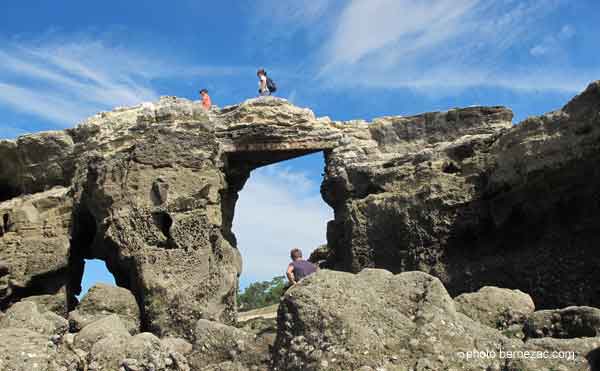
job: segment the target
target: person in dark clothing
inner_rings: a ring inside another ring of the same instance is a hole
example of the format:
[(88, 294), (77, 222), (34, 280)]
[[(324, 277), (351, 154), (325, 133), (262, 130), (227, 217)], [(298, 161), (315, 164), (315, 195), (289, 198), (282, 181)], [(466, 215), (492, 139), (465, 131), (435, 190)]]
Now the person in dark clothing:
[(302, 258), (302, 253), (300, 249), (293, 249), (290, 254), (292, 261), (288, 266), (287, 273), (287, 277), (291, 285), (294, 285), (302, 279), (317, 271), (318, 267)]
[(268, 79), (267, 74), (265, 70), (261, 68), (257, 72), (257, 76), (259, 80), (258, 83), (259, 88), (258, 91), (260, 96), (267, 96), (271, 95), (271, 92), (268, 87)]

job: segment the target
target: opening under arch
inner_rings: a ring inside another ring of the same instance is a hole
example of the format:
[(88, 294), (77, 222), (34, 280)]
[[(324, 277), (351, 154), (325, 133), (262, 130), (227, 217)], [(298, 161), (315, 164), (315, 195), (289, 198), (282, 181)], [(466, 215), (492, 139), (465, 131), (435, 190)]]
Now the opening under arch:
[(317, 152), (274, 164), (260, 167), (252, 171), (249, 178), (238, 195), (232, 227), (243, 261), (243, 269), (240, 278), (240, 287), (243, 291), (250, 283), (261, 281), (269, 281), (274, 277), (284, 275), (290, 259), (289, 253), (292, 248), (300, 248), (306, 260), (314, 249), (326, 243), (327, 222), (333, 218), (333, 211), (321, 197), (320, 190), (325, 165), (323, 151)]
[(104, 238), (94, 214), (82, 203), (74, 210), (72, 236), (69, 257), (69, 276), (67, 284), (67, 307), (69, 311), (75, 309), (83, 295), (96, 283), (100, 282), (128, 289), (133, 293), (141, 309), (143, 300), (139, 287), (133, 287), (136, 283), (137, 273), (132, 261), (118, 258), (118, 249), (108, 240)]
[(84, 269), (81, 281), (81, 291), (77, 298), (79, 301), (88, 292), (91, 287), (98, 283), (103, 283), (108, 285), (117, 286), (114, 275), (108, 270), (105, 261), (98, 259), (85, 259), (84, 264)]

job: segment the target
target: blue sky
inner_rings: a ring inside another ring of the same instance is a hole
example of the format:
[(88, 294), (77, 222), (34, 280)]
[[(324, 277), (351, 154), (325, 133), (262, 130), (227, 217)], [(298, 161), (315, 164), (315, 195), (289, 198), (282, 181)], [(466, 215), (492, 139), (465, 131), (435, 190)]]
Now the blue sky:
[[(222, 106), (236, 103), (256, 94), (256, 67), (265, 67), (279, 85), (278, 95), (334, 119), (372, 118), (383, 115), (407, 115), (468, 105), (506, 105), (515, 111), (515, 120), (557, 109), (591, 81), (600, 78), (600, 55), (597, 51), (600, 13), (600, 3), (595, 0), (418, 0), (278, 1), (274, 0), (209, 2), (191, 1), (106, 1), (100, 2), (26, 0), (4, 4), (0, 18), (0, 137), (10, 138), (28, 132), (70, 127), (97, 111), (156, 99), (162, 95), (175, 95), (195, 99), (198, 89), (208, 87), (215, 104)], [(277, 202), (287, 202), (287, 209), (277, 208), (279, 215), (288, 215), (291, 224), (309, 215), (320, 224), (331, 212), (323, 202), (315, 207), (323, 164), (321, 156), (316, 155), (255, 172), (241, 195), (239, 215), (253, 215), (253, 210), (270, 210), (269, 192), (261, 202), (244, 201), (246, 189), (276, 189), (284, 193)], [(250, 232), (259, 230), (261, 235), (289, 235), (265, 225), (249, 227), (242, 218), (235, 218), (241, 250), (265, 251), (260, 261), (285, 261), (291, 244), (310, 250), (315, 240), (324, 240), (324, 227), (286, 239), (274, 239), (269, 248), (257, 246), (259, 239)], [(247, 258), (245, 282), (281, 273), (250, 262)], [(290, 179), (306, 181), (304, 187), (287, 186)]]

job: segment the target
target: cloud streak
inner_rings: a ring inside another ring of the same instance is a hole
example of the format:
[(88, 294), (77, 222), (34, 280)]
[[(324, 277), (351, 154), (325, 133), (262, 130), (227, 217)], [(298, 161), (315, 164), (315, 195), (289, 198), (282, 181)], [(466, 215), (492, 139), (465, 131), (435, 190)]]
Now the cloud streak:
[(51, 43), (44, 45), (11, 45), (0, 51), (0, 103), (22, 112), (32, 114), (56, 123), (62, 126), (71, 125), (97, 111), (109, 109), (117, 105), (128, 105), (157, 98), (157, 93), (148, 85), (148, 75), (154, 71), (131, 62), (140, 57), (124, 50), (108, 47), (100, 42), (89, 42), (85, 41), (58, 45)]
[(150, 53), (110, 45), (100, 40), (88, 39), (70, 41), (53, 40), (42, 43), (7, 43), (4, 47), (0, 47), (0, 104), (20, 112), (34, 115), (55, 123), (59, 127), (71, 126), (90, 115), (102, 110), (109, 110), (116, 106), (134, 105), (146, 101), (156, 100), (159, 95), (154, 83), (156, 79), (185, 76), (228, 76), (249, 72), (247, 68), (231, 66), (201, 66), (182, 63), (155, 56)]
[(354, 0), (346, 7), (340, 16), (335, 30), (327, 48), (328, 57), (334, 64), (345, 63), (353, 64), (362, 60), (366, 57), (385, 48), (401, 54), (417, 53), (421, 50), (432, 47), (439, 43), (452, 37), (461, 30), (457, 22), (478, 2), (474, 0), (439, 1), (427, 2), (412, 0), (380, 0), (358, 1)]
[[(493, 87), (518, 91), (542, 91), (577, 92), (597, 76), (598, 70), (562, 66), (547, 59), (543, 65), (535, 57), (556, 49), (558, 44), (575, 36), (575, 30), (570, 26), (563, 26), (555, 36), (547, 37), (547, 30), (541, 26), (550, 14), (558, 9), (564, 2), (560, 0), (533, 0), (526, 2), (507, 0), (492, 2), (480, 0), (458, 0), (450, 2), (443, 0), (422, 1), (414, 0), (351, 0), (340, 13), (321, 49), (321, 66), (318, 77), (333, 88), (347, 87), (401, 88), (419, 91), (428, 90), (427, 94), (454, 94), (456, 90), (477, 87)], [(515, 63), (515, 56), (519, 57), (520, 63)]]

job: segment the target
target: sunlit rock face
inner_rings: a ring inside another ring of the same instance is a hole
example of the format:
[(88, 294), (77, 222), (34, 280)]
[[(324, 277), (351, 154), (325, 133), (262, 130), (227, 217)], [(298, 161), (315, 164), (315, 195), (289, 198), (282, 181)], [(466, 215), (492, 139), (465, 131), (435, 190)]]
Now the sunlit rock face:
[(511, 111), (498, 107), (457, 109), (442, 113), (431, 113), (405, 118), (394, 117), (377, 119), (357, 132), (362, 137), (337, 147), (327, 155), (327, 171), (322, 188), (324, 199), (335, 208), (335, 220), (328, 225), (329, 267), (355, 272), (367, 267), (385, 268), (393, 272), (421, 270), (439, 277), (452, 295), (477, 290), (485, 284), (518, 289), (530, 294), (539, 307), (548, 308), (572, 305), (600, 305), (600, 296), (596, 287), (600, 251), (596, 248), (600, 235), (600, 171), (597, 165), (600, 158), (600, 82), (595, 82), (560, 110), (511, 126)]
[(206, 112), (198, 104), (182, 99), (166, 97), (157, 102), (98, 114), (66, 132), (39, 133), (0, 143), (3, 154), (0, 171), (2, 201), (0, 210), (5, 219), (1, 228), (0, 251), (1, 271), (0, 301), (4, 309), (26, 296), (47, 294), (63, 296), (68, 310), (76, 308), (85, 259), (103, 259), (119, 285), (132, 291), (140, 308), (140, 329), (162, 335), (192, 336), (195, 321), (202, 319), (231, 323), (235, 322), (235, 296), (242, 263), (231, 228), (237, 194), (254, 168), (313, 152), (333, 149), (342, 138), (343, 128), (327, 119), (317, 119), (310, 110), (296, 107), (281, 99), (269, 98), (250, 100), (239, 105)]
[[(513, 323), (509, 328), (497, 329), (497, 323), (489, 323), (489, 315), (483, 315), (482, 307), (492, 312), (499, 312), (507, 302), (517, 303), (532, 300), (519, 291), (517, 301), (514, 291), (488, 287), (486, 291), (473, 294), (470, 300), (453, 300), (439, 279), (426, 273), (416, 271), (393, 274), (386, 270), (366, 268), (357, 274), (335, 271), (323, 270), (303, 280), (285, 293), (278, 309), (278, 331), (272, 355), (274, 370), (299, 371), (359, 370), (370, 371), (381, 369), (393, 371), (412, 370), (517, 370), (526, 371), (549, 370), (589, 371), (586, 355), (590, 358), (600, 345), (600, 339), (597, 335), (598, 309), (574, 307), (552, 313), (545, 311), (534, 312), (529, 303), (515, 307), (526, 318), (530, 318), (524, 326), (523, 321)], [(523, 328), (539, 333), (539, 338), (532, 339), (523, 337)], [(548, 331), (554, 325), (561, 330)], [(574, 336), (562, 336), (568, 331)], [(552, 319), (561, 314), (558, 321)]]
[(321, 251), (327, 267), (356, 273), (366, 267), (384, 268), (394, 273), (419, 270), (439, 278), (453, 296), (489, 285), (518, 289), (531, 295), (539, 308), (598, 304), (600, 299), (595, 288), (599, 255), (594, 243), (600, 237), (598, 153), (600, 98), (600, 83), (595, 83), (559, 111), (512, 125), (512, 111), (503, 107), (472, 107), (405, 117), (385, 117), (366, 122), (361, 120), (344, 122), (316, 117), (309, 109), (297, 107), (280, 98), (265, 97), (206, 112), (198, 103), (172, 97), (99, 114), (66, 131), (33, 134), (0, 143), (0, 306), (4, 310), (25, 297), (65, 298), (65, 312), (76, 308), (85, 258), (103, 259), (119, 285), (132, 291), (139, 308), (140, 330), (192, 339), (198, 319), (228, 323), (235, 322), (235, 296), (242, 263), (231, 228), (238, 193), (252, 169), (321, 150), (327, 160), (322, 190), (323, 199), (334, 209), (335, 217), (328, 225), (328, 251)]

